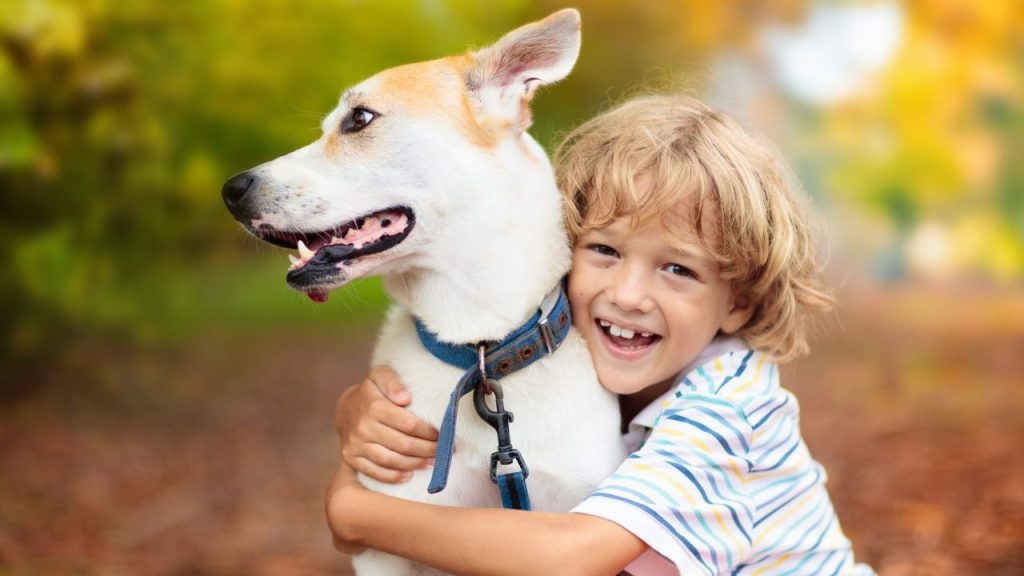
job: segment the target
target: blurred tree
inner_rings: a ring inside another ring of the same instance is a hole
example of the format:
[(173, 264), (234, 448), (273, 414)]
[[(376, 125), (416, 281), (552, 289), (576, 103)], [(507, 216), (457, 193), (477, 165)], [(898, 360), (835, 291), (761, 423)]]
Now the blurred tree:
[[(276, 319), (314, 315), (289, 293), (277, 272), (257, 272), (242, 256), (270, 261), (243, 237), (220, 203), (219, 188), (228, 175), (316, 139), (321, 117), (333, 107), (340, 90), (385, 67), (414, 60), (439, 57), (489, 43), (508, 30), (564, 6), (562, 0), (419, 0), (221, 0), (162, 3), (145, 0), (15, 0), (0, 3), (0, 330), (0, 360), (44, 358), (66, 340), (99, 333), (155, 339), (175, 326), (239, 322), (277, 306)], [(798, 113), (789, 130), (808, 136), (819, 159), (808, 179), (812, 189), (839, 190), (850, 202), (871, 208), (908, 233), (927, 218), (946, 217), (954, 243), (989, 270), (1012, 276), (1024, 269), (1024, 206), (1019, 145), (1024, 127), (1021, 110), (1021, 8), (1017, 3), (910, 3), (905, 47), (869, 97), (830, 110)], [(764, 22), (795, 22), (805, 17), (809, 0), (659, 1), (604, 0), (583, 5), (583, 53), (572, 76), (537, 99), (534, 134), (550, 148), (561, 133), (642, 84), (700, 92), (719, 53), (755, 49)], [(752, 115), (780, 114), (768, 106)]]
[(1024, 101), (1024, 5), (1012, 2), (974, 2), (959, 0), (948, 2), (920, 2), (907, 5), (908, 17), (903, 46), (889, 70), (864, 97), (826, 112), (820, 139), (830, 159), (830, 184), (849, 199), (885, 215), (904, 239), (925, 227), (943, 236), (925, 242), (944, 253), (933, 263), (944, 271), (972, 272), (1009, 278), (1018, 277), (1024, 269), (1024, 187), (1020, 142)]
[(376, 2), (372, 9), (357, 2), (238, 1), (192, 2), (22, 0), (0, 4), (0, 216), (0, 331), (2, 360), (35, 359), (77, 332), (107, 331), (135, 333), (154, 319), (197, 308), (195, 279), (205, 262), (236, 245), (237, 228), (224, 211), (217, 192), (229, 174), (312, 140), (318, 135), (320, 117), (332, 107), (340, 89), (389, 64), (463, 49), (467, 41), (483, 41), (519, 18), (522, 2), (506, 1), (483, 5), (473, 2), (424, 3), (413, 9), (403, 1)]

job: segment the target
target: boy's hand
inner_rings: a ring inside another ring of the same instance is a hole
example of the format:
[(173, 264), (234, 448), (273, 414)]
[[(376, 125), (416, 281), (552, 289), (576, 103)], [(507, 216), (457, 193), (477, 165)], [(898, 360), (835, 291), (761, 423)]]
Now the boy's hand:
[(343, 392), (336, 406), (335, 423), (342, 442), (342, 458), (349, 466), (371, 478), (386, 483), (400, 483), (409, 479), (413, 470), (430, 466), (436, 451), (437, 430), (404, 408), (413, 400), (395, 372), (383, 365), (373, 368), (362, 383)]

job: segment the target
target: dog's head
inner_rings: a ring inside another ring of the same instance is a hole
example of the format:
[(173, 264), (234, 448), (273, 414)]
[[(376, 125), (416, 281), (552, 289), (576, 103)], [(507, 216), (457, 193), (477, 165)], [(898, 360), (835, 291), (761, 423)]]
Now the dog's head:
[(321, 137), (306, 147), (231, 177), (222, 189), (223, 200), (237, 221), (261, 240), (298, 251), (286, 278), (290, 286), (322, 302), (330, 290), (361, 276), (401, 272), (415, 268), (431, 244), (444, 241), (455, 220), (467, 214), (460, 206), (488, 201), (484, 192), (497, 181), (529, 180), (537, 170), (550, 182), (550, 167), (540, 147), (524, 132), (530, 125), (529, 103), (539, 86), (560, 80), (569, 73), (579, 53), (579, 13), (569, 8), (509, 33), (491, 47), (458, 56), (388, 69), (345, 91), (338, 106), (323, 120)]

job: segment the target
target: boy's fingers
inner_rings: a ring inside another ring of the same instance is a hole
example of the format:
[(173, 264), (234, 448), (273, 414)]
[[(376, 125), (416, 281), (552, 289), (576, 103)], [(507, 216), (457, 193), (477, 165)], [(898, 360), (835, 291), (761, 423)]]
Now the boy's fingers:
[(382, 467), (365, 458), (355, 458), (352, 463), (354, 469), (368, 477), (381, 482), (389, 484), (397, 484), (405, 482), (411, 478), (412, 472), (399, 470), (393, 470)]
[(367, 441), (367, 447), (371, 445), (379, 445), (400, 455), (422, 459), (433, 458), (436, 453), (436, 441), (415, 437), (386, 426), (382, 426), (374, 431), (373, 439)]
[(399, 406), (408, 406), (412, 399), (410, 394), (401, 381), (398, 375), (389, 366), (377, 366), (372, 368), (367, 378), (370, 381), (375, 384), (378, 390), (393, 403)]
[(378, 421), (398, 432), (411, 437), (429, 441), (436, 441), (438, 434), (437, 430), (407, 409), (397, 407), (380, 401), (371, 407), (371, 411)]
[(366, 447), (364, 457), (380, 467), (398, 471), (411, 471), (423, 468), (428, 460), (428, 458), (410, 456), (399, 453), (378, 444), (371, 444)]

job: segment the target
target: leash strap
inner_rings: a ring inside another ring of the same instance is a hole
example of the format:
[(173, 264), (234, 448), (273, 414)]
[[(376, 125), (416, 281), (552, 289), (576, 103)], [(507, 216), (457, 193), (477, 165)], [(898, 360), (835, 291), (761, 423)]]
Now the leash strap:
[(525, 475), (520, 471), (510, 473), (497, 475), (497, 483), (502, 502), (503, 508), (523, 510), (531, 511), (531, 506), (525, 480)]
[[(491, 457), (491, 478), (497, 483), (505, 506), (516, 503), (530, 507), (525, 480), (529, 472), (520, 453), (511, 446), (508, 425), (512, 420), (512, 414), (504, 410), (500, 388), (495, 380), (528, 366), (556, 349), (566, 337), (571, 326), (571, 313), (562, 282), (543, 301), (539, 310), (530, 319), (499, 342), (488, 345), (461, 345), (442, 342), (422, 324), (418, 318), (414, 318), (418, 335), (425, 348), (439, 359), (466, 371), (452, 392), (441, 425), (434, 468), (428, 489), (428, 493), (438, 493), (446, 487), (450, 469), (460, 399), (471, 391), (476, 391), (475, 404), (479, 415), (493, 427), (498, 435), (498, 449)], [(497, 475), (497, 464), (507, 465), (514, 462), (519, 464), (521, 471)], [(497, 410), (490, 410), (483, 401), (483, 395), (496, 392)]]

